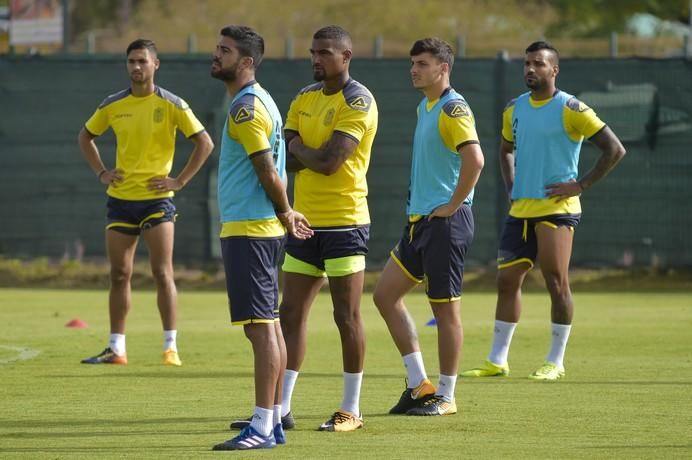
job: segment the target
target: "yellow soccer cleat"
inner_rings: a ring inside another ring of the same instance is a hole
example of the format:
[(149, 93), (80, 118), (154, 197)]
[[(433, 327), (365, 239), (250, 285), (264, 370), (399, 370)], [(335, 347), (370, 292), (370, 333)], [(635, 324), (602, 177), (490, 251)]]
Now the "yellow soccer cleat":
[(503, 377), (509, 375), (509, 368), (507, 364), (503, 365), (498, 365), (487, 360), (486, 360), (482, 366), (480, 367), (461, 372), (460, 377)]
[(363, 427), (363, 421), (362, 416), (359, 417), (354, 414), (342, 410), (338, 410), (333, 414), (331, 418), (322, 424), (318, 429), (319, 431), (342, 432), (354, 431)]
[(565, 377), (565, 371), (564, 367), (555, 364), (550, 362), (547, 362), (534, 372), (527, 377), (532, 380), (543, 381), (556, 381)]
[(182, 366), (182, 362), (179, 357), (178, 352), (172, 349), (168, 349), (163, 352), (163, 364), (167, 366)]

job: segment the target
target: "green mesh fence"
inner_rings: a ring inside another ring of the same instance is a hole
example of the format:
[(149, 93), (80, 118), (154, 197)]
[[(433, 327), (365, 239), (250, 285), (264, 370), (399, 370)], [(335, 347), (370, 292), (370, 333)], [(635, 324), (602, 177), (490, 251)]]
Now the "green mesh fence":
[[(691, 227), (692, 123), (692, 62), (679, 59), (562, 59), (558, 86), (592, 106), (622, 139), (628, 153), (618, 169), (582, 196), (583, 220), (576, 232), (573, 266), (692, 266), (692, 244), (686, 230)], [(32, 57), (0, 57), (0, 216), (0, 256), (19, 257), (104, 256), (105, 194), (78, 151), (76, 140), (79, 129), (104, 97), (128, 86), (124, 58), (108, 56)], [(372, 222), (369, 268), (380, 268), (403, 229), (416, 105), (422, 95), (411, 87), (408, 60), (355, 59), (350, 74), (371, 89), (380, 109), (380, 123), (368, 176)], [(524, 91), (521, 60), (468, 59), (456, 61), (451, 84), (465, 96), (474, 112), (486, 163), (475, 197), (476, 237), (469, 256), (469, 265), (493, 265), (497, 248), (497, 238), (507, 209), (497, 160), (501, 111), (507, 101)], [(218, 258), (215, 176), (218, 156), (216, 152), (198, 176), (176, 198), (180, 216), (176, 230), (176, 262), (198, 262)], [(186, 99), (217, 142), (225, 115), (226, 96), (222, 84), (210, 78), (208, 56), (163, 56), (156, 83)], [(304, 60), (265, 60), (257, 75), (261, 84), (271, 92), (284, 114), (298, 89), (311, 82), (310, 64)], [(99, 139), (98, 144), (107, 164), (112, 165), (116, 142), (110, 132)], [(191, 143), (180, 136), (177, 144), (174, 171), (180, 171), (191, 150)], [(583, 174), (598, 158), (598, 150), (585, 142), (579, 169)]]

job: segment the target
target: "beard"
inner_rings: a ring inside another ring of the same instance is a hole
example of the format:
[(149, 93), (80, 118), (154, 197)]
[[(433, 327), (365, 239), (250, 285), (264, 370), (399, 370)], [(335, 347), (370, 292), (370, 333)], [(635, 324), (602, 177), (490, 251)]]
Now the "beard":
[(320, 70), (313, 70), (313, 79), (316, 81), (321, 81), (325, 80), (326, 76), (326, 74), (324, 70), (322, 69), (318, 69)]
[(237, 77), (236, 73), (237, 69), (237, 65), (230, 67), (225, 68), (221, 67), (219, 62), (214, 62), (220, 67), (217, 69), (213, 68), (210, 72), (212, 77), (226, 82), (230, 82), (234, 81)]

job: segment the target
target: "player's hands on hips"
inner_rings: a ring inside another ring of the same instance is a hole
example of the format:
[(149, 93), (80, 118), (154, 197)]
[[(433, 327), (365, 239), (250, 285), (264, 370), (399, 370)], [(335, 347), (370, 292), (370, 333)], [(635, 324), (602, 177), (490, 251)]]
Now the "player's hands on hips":
[(115, 187), (124, 180), (123, 173), (122, 169), (116, 168), (117, 169), (103, 171), (98, 177), (100, 182), (105, 185), (109, 185)]
[(170, 191), (178, 191), (182, 189), (183, 185), (178, 179), (167, 177), (157, 177), (149, 180), (148, 189), (151, 191), (158, 193), (166, 193)]
[(459, 208), (458, 206), (454, 206), (449, 204), (445, 204), (440, 206), (436, 208), (431, 212), (427, 218), (428, 221), (432, 220), (432, 219), (437, 217), (444, 218), (448, 217), (454, 214)]
[(292, 236), (302, 240), (310, 238), (314, 234), (313, 230), (309, 227), (309, 221), (300, 213), (291, 209), (282, 213), (277, 212), (277, 216), (280, 221)]
[(559, 183), (549, 184), (545, 187), (546, 195), (550, 198), (556, 198), (558, 202), (566, 199), (570, 197), (580, 195), (583, 191), (583, 189), (579, 182), (572, 180), (573, 181)]

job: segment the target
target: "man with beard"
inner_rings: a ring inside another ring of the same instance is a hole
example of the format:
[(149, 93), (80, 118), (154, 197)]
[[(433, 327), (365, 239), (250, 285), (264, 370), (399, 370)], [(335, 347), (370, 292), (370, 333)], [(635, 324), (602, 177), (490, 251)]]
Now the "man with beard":
[[(176, 303), (177, 297), (173, 268), (174, 222), (177, 216), (172, 196), (187, 184), (203, 165), (215, 146), (185, 100), (154, 84), (154, 74), (160, 66), (154, 41), (137, 39), (127, 47), (127, 69), (131, 80), (129, 88), (107, 97), (81, 130), (78, 137), (79, 147), (100, 182), (108, 187), (106, 239), (109, 260), (111, 285), (109, 294), (110, 340), (106, 349), (98, 355), (82, 360), (86, 364), (126, 364), (125, 323), (131, 304), (131, 280), (135, 253), (140, 233), (148, 246), (151, 266), (157, 290), (157, 301), (164, 331), (163, 360), (165, 365), (181, 366), (176, 340)], [(180, 130), (195, 146), (186, 165), (177, 177), (169, 177), (173, 162), (176, 130)], [(114, 130), (117, 145), (115, 168), (109, 169), (104, 164), (94, 140), (110, 127)]]
[[(597, 117), (594, 111), (573, 96), (556, 88), (556, 78), (559, 72), (559, 52), (548, 43), (541, 41), (531, 44), (526, 50), (524, 77), (529, 91), (511, 101), (504, 110), (500, 154), (500, 164), (511, 206), (502, 234), (498, 252), (497, 299), (493, 344), (487, 360), (481, 367), (462, 372), (463, 377), (505, 376), (509, 374), (508, 355), (511, 339), (521, 314), (521, 288), (526, 275), (538, 258), (551, 300), (552, 342), (545, 363), (528, 377), (534, 381), (557, 381), (565, 376), (564, 355), (573, 317), (573, 303), (568, 276), (574, 231), (581, 217), (580, 195), (609, 173), (626, 153), (620, 141), (607, 125)], [(585, 137), (600, 149), (601, 155), (595, 166), (585, 174), (578, 178), (578, 164), (581, 145)]]
[(341, 27), (332, 25), (320, 29), (314, 34), (310, 51), (314, 79), (318, 82), (302, 89), (291, 103), (285, 127), (288, 154), (287, 169), (295, 172), (294, 207), (308, 218), (316, 235), (310, 240), (300, 240), (289, 236), (283, 268), (285, 275), (284, 291), (280, 308), (281, 320), (287, 351), (287, 364), (283, 387), (282, 414), (292, 425), (290, 402), (296, 380), (305, 355), (308, 312), (323, 283), (323, 278), (327, 276), (333, 305), (333, 315), (341, 337), (344, 391), (340, 408), (318, 428), (322, 431), (352, 431), (362, 427), (363, 423), (359, 405), (365, 349), (365, 339), (360, 310), (370, 220), (368, 208), (366, 175), (378, 122), (377, 104), (368, 89), (350, 77), (349, 68), (352, 56), (351, 36)]
[(304, 217), (291, 209), (286, 193), (285, 172), (285, 145), (282, 135), (282, 119), (279, 111), (270, 95), (255, 80), (255, 72), (263, 58), (264, 40), (255, 30), (244, 26), (227, 26), (221, 30), (211, 69), (211, 76), (223, 81), (231, 101), (222, 136), (219, 166), (218, 199), (221, 222), (221, 244), (232, 325), (243, 325), (245, 334), (252, 345), (255, 361), (255, 410), (250, 422), (236, 437), (214, 446), (213, 450), (240, 450), (270, 448), (286, 442), (281, 422), (281, 396), (280, 377), (285, 365), (285, 347), (278, 317), (278, 267), (287, 229), (295, 239), (309, 238), (312, 233)]

